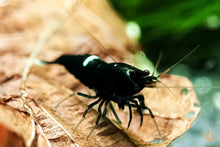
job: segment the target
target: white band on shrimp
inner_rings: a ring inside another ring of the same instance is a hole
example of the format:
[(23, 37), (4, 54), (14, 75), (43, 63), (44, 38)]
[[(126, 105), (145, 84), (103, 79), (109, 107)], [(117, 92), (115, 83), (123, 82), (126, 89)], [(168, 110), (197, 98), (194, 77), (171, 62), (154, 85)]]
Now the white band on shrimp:
[(96, 59), (99, 59), (99, 57), (94, 55), (92, 55), (88, 57), (84, 60), (83, 65), (85, 67), (92, 61)]

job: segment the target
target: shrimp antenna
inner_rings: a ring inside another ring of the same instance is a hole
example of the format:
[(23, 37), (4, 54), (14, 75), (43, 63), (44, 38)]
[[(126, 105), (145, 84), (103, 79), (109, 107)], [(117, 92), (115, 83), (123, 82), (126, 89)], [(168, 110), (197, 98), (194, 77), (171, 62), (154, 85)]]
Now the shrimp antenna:
[(164, 75), (168, 72), (173, 68), (176, 66), (188, 57), (197, 50), (200, 46), (201, 45), (197, 45), (196, 47), (185, 56), (177, 62), (171, 66), (166, 70), (158, 75), (158, 78)]
[[(88, 30), (85, 26), (86, 25), (82, 25), (84, 24), (80, 22), (78, 18), (80, 16), (77, 14), (75, 14), (76, 19), (74, 19), (74, 17), (71, 12), (66, 9), (65, 10), (70, 17), (71, 15), (71, 18), (75, 20), (88, 34), (91, 38), (95, 40), (96, 44), (97, 42), (98, 44), (106, 53), (114, 62), (117, 62), (117, 60), (112, 56), (108, 53), (108, 51), (100, 41), (99, 43), (99, 40), (94, 36), (96, 35), (94, 35), (90, 32)], [(84, 7), (86, 11), (89, 11), (87, 12), (94, 14), (90, 11), (85, 7)], [(74, 11), (76, 11), (75, 9)]]
[(153, 77), (158, 67), (162, 57), (163, 52), (161, 50), (160, 53), (155, 66), (154, 69), (154, 70), (152, 74)]

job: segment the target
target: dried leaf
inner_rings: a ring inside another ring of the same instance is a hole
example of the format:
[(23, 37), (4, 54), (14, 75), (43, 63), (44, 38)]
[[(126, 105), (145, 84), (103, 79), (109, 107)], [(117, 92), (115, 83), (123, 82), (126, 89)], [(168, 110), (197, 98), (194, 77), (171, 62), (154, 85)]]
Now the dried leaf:
[[(35, 131), (32, 126), (32, 120), (30, 116), (23, 112), (21, 112), (8, 106), (6, 106), (0, 105), (0, 113), (1, 111), (0, 123), (3, 124), (6, 129), (4, 130), (10, 130), (6, 132), (13, 132), (14, 135), (9, 136), (12, 138), (7, 138), (7, 140), (3, 140), (4, 141), (0, 143), (6, 142), (8, 140), (11, 140), (7, 142), (14, 142), (13, 140), (18, 143), (18, 146), (21, 146), (28, 145), (29, 142), (33, 143), (32, 142), (32, 136)], [(7, 147), (10, 144), (6, 144)]]
[[(62, 54), (96, 54), (102, 59), (108, 62), (114, 62), (110, 56), (114, 57), (117, 61), (128, 62), (127, 58), (135, 53), (138, 49), (137, 44), (126, 36), (123, 21), (118, 18), (116, 14), (108, 5), (106, 1), (98, 0), (94, 2), (88, 1), (76, 1), (73, 6), (69, 5), (65, 6), (64, 1), (24, 1), (8, 1), (7, 5), (2, 9), (0, 9), (0, 16), (1, 20), (0, 25), (0, 68), (0, 123), (3, 124), (5, 132), (11, 132), (10, 140), (18, 140), (22, 146), (101, 146), (161, 146), (168, 145), (175, 139), (189, 129), (192, 123), (198, 115), (200, 108), (193, 105), (199, 102), (193, 90), (194, 89), (172, 88), (159, 88), (165, 85), (158, 83), (158, 88), (146, 88), (142, 92), (145, 97), (145, 101), (148, 106), (153, 112), (160, 131), (165, 142), (159, 143), (151, 143), (156, 139), (160, 139), (154, 123), (146, 110), (144, 117), (144, 123), (139, 129), (140, 117), (135, 110), (131, 127), (127, 131), (128, 116), (127, 111), (116, 110), (123, 124), (114, 126), (112, 114), (110, 112), (107, 119), (103, 119), (97, 127), (89, 139), (85, 140), (87, 136), (93, 127), (97, 116), (97, 112), (93, 110), (89, 111), (86, 117), (74, 134), (73, 130), (82, 117), (82, 115), (90, 101), (79, 96), (68, 97), (74, 91), (80, 91), (85, 93), (89, 93), (88, 89), (84, 86), (61, 66), (57, 65), (45, 66), (31, 65), (28, 59), (34, 48), (38, 50), (35, 55), (40, 51), (38, 59), (51, 61)], [(182, 77), (167, 75), (159, 79), (169, 87), (189, 86), (193, 85), (186, 78)], [(53, 26), (54, 22), (59, 23), (50, 34), (43, 34), (47, 29), (48, 24)], [(30, 71), (25, 79), (22, 73), (27, 67), (27, 61), (30, 65), (27, 71)], [(41, 37), (46, 39), (37, 47)], [(194, 116), (190, 118), (185, 115), (194, 112)], [(8, 145), (8, 143), (0, 140), (0, 144)], [(21, 85), (24, 81), (25, 85)]]
[[(15, 133), (11, 131), (1, 124), (0, 125), (0, 145), (1, 147), (8, 146), (13, 146), (20, 147), (24, 146), (24, 143), (22, 138)], [(14, 138), (13, 139), (13, 140), (10, 139)]]

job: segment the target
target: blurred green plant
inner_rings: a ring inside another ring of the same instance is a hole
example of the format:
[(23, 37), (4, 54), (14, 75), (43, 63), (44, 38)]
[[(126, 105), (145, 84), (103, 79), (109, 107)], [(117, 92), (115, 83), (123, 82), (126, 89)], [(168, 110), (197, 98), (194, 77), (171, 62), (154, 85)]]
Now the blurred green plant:
[(220, 15), (220, 1), (216, 0), (199, 0), (177, 1), (173, 0), (161, 1), (132, 0), (121, 0), (119, 1), (115, 0), (111, 0), (111, 2), (116, 9), (125, 19), (137, 22), (144, 31), (146, 31), (146, 38), (148, 42), (156, 39), (162, 36), (171, 35), (183, 36), (191, 31), (197, 27), (208, 27), (211, 29), (218, 29), (220, 21), (219, 17)]
[[(190, 60), (190, 63), (196, 65), (199, 60), (210, 58), (216, 58), (220, 62), (217, 58), (220, 54), (219, 50), (220, 44), (220, 0), (189, 0), (185, 1), (167, 0), (165, 1), (161, 0), (157, 1), (143, 0), (110, 0), (110, 2), (113, 6), (126, 21), (130, 21), (135, 22), (140, 26), (142, 32), (141, 33), (140, 43), (147, 50), (147, 54), (154, 63), (161, 49), (162, 50), (167, 50), (162, 59), (162, 65), (165, 61), (169, 64), (172, 64), (183, 56), (197, 45), (200, 45), (199, 52), (197, 52), (193, 59)], [(170, 58), (172, 55), (172, 59)]]

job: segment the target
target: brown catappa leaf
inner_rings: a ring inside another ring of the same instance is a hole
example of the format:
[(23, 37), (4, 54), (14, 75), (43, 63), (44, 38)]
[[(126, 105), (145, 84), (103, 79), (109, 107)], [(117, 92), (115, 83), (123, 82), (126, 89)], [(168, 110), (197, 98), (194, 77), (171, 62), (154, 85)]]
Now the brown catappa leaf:
[[(36, 54), (38, 59), (50, 61), (63, 54), (83, 54), (88, 53), (97, 55), (102, 59), (108, 62), (114, 62), (110, 56), (114, 57), (117, 61), (128, 62), (127, 57), (133, 55), (138, 49), (137, 44), (127, 37), (124, 28), (125, 24), (109, 6), (106, 1), (99, 0), (92, 2), (87, 0), (69, 1), (50, 1), (29, 1), (25, 0), (19, 1), (9, 1), (0, 11), (0, 45), (0, 113), (0, 122), (7, 132), (12, 132), (11, 139), (17, 138), (18, 142), (23, 146), (114, 146), (167, 146), (175, 139), (189, 129), (192, 123), (196, 118), (201, 108), (194, 105), (199, 103), (193, 89), (175, 88), (164, 88), (163, 84), (158, 83), (157, 88), (147, 88), (142, 91), (145, 97), (146, 104), (150, 107), (153, 112), (164, 142), (158, 143), (152, 143), (152, 141), (160, 139), (158, 132), (154, 123), (147, 111), (144, 115), (144, 123), (139, 129), (140, 117), (135, 110), (131, 127), (127, 131), (128, 115), (127, 110), (122, 111), (117, 109), (117, 104), (115, 107), (119, 116), (122, 121), (121, 125), (114, 124), (113, 118), (111, 113), (108, 114), (108, 119), (103, 119), (97, 127), (89, 139), (85, 140), (87, 136), (93, 127), (97, 116), (97, 112), (93, 110), (89, 111), (86, 118), (75, 132), (73, 131), (90, 101), (79, 96), (69, 97), (74, 91), (79, 91), (90, 94), (91, 92), (61, 66), (57, 65), (49, 66), (41, 66), (31, 63), (36, 57), (28, 58), (37, 50)], [(192, 86), (191, 82), (184, 77), (165, 75), (160, 80), (167, 85), (173, 87)], [(26, 68), (31, 71), (26, 73), (27, 77), (21, 74)], [(49, 34), (45, 33), (50, 26), (54, 27)], [(191, 113), (195, 114), (191, 117), (186, 116)], [(26, 63), (30, 64), (29, 68)]]

